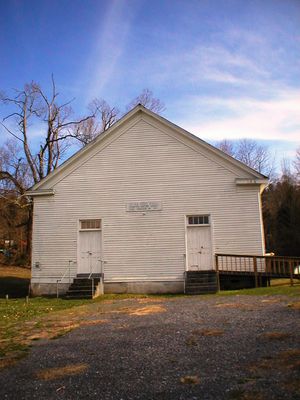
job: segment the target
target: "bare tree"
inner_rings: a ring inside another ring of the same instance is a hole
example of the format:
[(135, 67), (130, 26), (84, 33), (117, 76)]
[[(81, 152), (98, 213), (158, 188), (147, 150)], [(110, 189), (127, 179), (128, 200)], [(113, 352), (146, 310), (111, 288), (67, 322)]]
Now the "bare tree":
[(299, 183), (300, 181), (300, 147), (298, 147), (298, 149), (296, 151), (296, 155), (295, 159), (293, 163), (295, 169), (296, 177)]
[[(30, 171), (32, 183), (36, 183), (52, 172), (58, 165), (62, 155), (62, 151), (66, 150), (65, 144), (67, 139), (73, 136), (71, 128), (88, 120), (92, 117), (91, 115), (79, 120), (71, 120), (72, 110), (69, 102), (59, 104), (58, 99), (59, 94), (56, 89), (55, 83), (52, 76), (52, 92), (49, 98), (44, 92), (39, 85), (34, 82), (26, 85), (23, 90), (16, 90), (14, 97), (9, 97), (2, 95), (1, 99), (3, 103), (8, 105), (14, 110), (3, 118), (1, 124), (5, 131), (19, 142), (22, 146), (23, 156), (22, 160), (25, 159)], [(32, 128), (41, 130), (39, 148), (37, 149), (30, 143), (30, 132)], [(4, 175), (10, 177), (7, 171), (0, 170), (0, 180)]]
[(83, 147), (90, 142), (96, 137), (108, 129), (118, 120), (120, 115), (120, 111), (115, 107), (111, 107), (107, 102), (102, 99), (95, 99), (90, 103), (89, 107), (92, 117), (85, 120), (73, 126), (73, 131), (72, 135), (78, 140)]
[[(8, 96), (1, 92), (1, 103), (8, 106), (9, 111), (0, 124), (2, 128), (13, 140), (9, 140), (0, 148), (0, 195), (4, 202), (15, 205), (21, 210), (27, 209), (25, 221), (21, 224), (27, 226), (27, 250), (29, 254), (30, 246), (32, 211), (31, 204), (25, 195), (26, 190), (33, 184), (38, 182), (53, 171), (58, 165), (64, 153), (69, 146), (68, 139), (73, 137), (72, 128), (89, 120), (92, 116), (87, 116), (79, 120), (73, 120), (70, 102), (60, 103), (58, 99), (59, 95), (52, 76), (52, 88), (50, 96), (47, 96), (40, 86), (34, 82), (25, 85), (22, 90), (15, 90), (13, 96)], [(32, 130), (40, 130), (38, 146), (32, 139)]]
[(237, 141), (233, 141), (225, 139), (217, 143), (216, 142), (216, 147), (252, 168), (257, 171), (270, 177), (273, 177), (274, 171), (274, 160), (272, 160), (271, 153), (267, 147), (259, 144), (255, 141), (251, 139), (241, 139)]
[(22, 196), (27, 188), (29, 187), (32, 181), (30, 178), (28, 165), (22, 157), (22, 150), (19, 144), (16, 139), (12, 138), (6, 141), (2, 147), (0, 147), (0, 169), (1, 173), (0, 178), (0, 193), (2, 196), (6, 193), (10, 193), (14, 192), (17, 196), (18, 195)]
[(227, 139), (224, 139), (216, 144), (216, 148), (217, 147), (222, 151), (227, 154), (233, 157), (234, 157), (235, 151), (234, 147), (234, 143), (231, 141)]
[[(71, 136), (79, 140), (81, 146), (84, 146), (90, 142), (100, 134), (104, 132), (108, 129), (124, 115), (117, 107), (111, 107), (105, 100), (96, 98), (90, 103), (89, 108), (92, 117), (80, 123), (73, 126)], [(144, 89), (142, 93), (129, 103), (126, 108), (127, 113), (137, 105), (140, 104), (144, 106), (150, 110), (159, 114), (165, 110), (165, 106), (159, 99), (154, 97), (152, 92), (148, 89)]]
[(268, 167), (269, 161), (269, 154), (267, 148), (250, 139), (242, 139), (238, 142), (235, 154), (236, 158), (244, 163), (250, 167), (262, 173), (266, 171), (263, 171)]
[(160, 99), (153, 97), (153, 93), (152, 91), (148, 89), (144, 89), (140, 95), (139, 95), (134, 99), (127, 105), (126, 110), (129, 111), (135, 107), (136, 105), (140, 104), (147, 108), (148, 109), (158, 114), (161, 114), (166, 109), (164, 104)]
[(26, 188), (30, 186), (32, 180), (29, 173), (29, 167), (22, 157), (21, 145), (13, 138), (6, 141), (0, 149), (0, 212), (1, 240), (8, 239), (11, 243), (18, 241), (18, 250), (12, 260), (15, 262), (26, 262), (30, 249), (30, 244), (32, 209), (28, 199), (24, 196)]

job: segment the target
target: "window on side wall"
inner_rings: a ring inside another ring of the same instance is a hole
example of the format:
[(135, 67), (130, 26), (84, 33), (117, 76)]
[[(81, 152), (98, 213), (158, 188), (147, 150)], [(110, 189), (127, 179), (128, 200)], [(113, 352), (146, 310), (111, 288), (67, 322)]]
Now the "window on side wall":
[(209, 215), (193, 215), (187, 217), (187, 224), (190, 226), (197, 226), (208, 225), (210, 224), (210, 220)]
[(101, 220), (99, 219), (82, 219), (84, 220), (80, 220), (80, 230), (100, 230), (101, 228)]

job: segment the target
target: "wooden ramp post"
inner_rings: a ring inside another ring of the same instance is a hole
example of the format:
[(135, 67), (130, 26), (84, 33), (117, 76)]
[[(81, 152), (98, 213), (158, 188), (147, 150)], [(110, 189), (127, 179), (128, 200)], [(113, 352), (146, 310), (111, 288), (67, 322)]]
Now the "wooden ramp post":
[(258, 286), (258, 280), (257, 265), (257, 259), (254, 255), (253, 260), (254, 271), (255, 277), (255, 288), (259, 287)]
[(290, 286), (293, 286), (293, 267), (292, 262), (290, 259), (288, 262), (289, 266), (290, 280)]
[(215, 258), (215, 263), (216, 271), (217, 279), (217, 283), (218, 293), (220, 290), (220, 282), (219, 269), (218, 260), (218, 256), (216, 253)]

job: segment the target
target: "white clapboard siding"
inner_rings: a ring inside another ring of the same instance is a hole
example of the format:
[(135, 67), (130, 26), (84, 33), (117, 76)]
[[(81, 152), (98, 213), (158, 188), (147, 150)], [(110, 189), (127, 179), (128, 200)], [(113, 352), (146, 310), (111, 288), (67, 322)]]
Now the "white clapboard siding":
[[(34, 197), (33, 256), (33, 266), (38, 261), (40, 268), (33, 267), (33, 282), (52, 282), (64, 272), (69, 260), (77, 261), (78, 219), (95, 218), (102, 220), (102, 249), (106, 281), (125, 281), (148, 280), (157, 281), (182, 280), (185, 269), (185, 214), (211, 214), (213, 251), (221, 253), (263, 254), (263, 246), (258, 186), (236, 186), (235, 178), (253, 178), (250, 173), (204, 149), (148, 117), (137, 118), (120, 136), (117, 131), (104, 143), (98, 142), (89, 157), (86, 153), (81, 161), (69, 168), (68, 173), (61, 177), (57, 175), (44, 186), (55, 189), (54, 197)], [(161, 201), (163, 210), (144, 212), (126, 212), (126, 204), (135, 201)], [(76, 264), (72, 269), (75, 275)]]

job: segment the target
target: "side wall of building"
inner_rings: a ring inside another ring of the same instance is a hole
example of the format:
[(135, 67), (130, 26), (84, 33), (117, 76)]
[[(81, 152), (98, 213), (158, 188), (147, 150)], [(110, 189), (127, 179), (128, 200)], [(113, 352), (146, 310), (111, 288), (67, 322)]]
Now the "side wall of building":
[[(79, 220), (89, 218), (102, 220), (102, 257), (104, 261), (105, 283), (130, 282), (133, 291), (133, 282), (174, 282), (174, 287), (168, 286), (168, 291), (179, 291), (183, 281), (186, 258), (185, 238), (186, 232), (185, 215), (202, 214), (210, 215), (212, 232), (213, 252), (241, 254), (260, 254), (264, 253), (261, 226), (259, 192), (258, 186), (236, 186), (235, 178), (248, 177), (247, 173), (232, 165), (221, 161), (214, 154), (207, 154), (194, 144), (184, 140), (178, 135), (146, 118), (138, 118), (129, 128), (106, 143), (60, 181), (51, 183), (56, 195), (47, 197), (35, 197), (34, 204), (32, 287), (39, 293), (48, 291), (49, 285), (53, 286), (71, 261), (71, 275), (76, 275), (76, 270)], [(161, 201), (162, 209), (158, 211), (129, 212), (125, 209), (129, 203), (137, 201)]]

